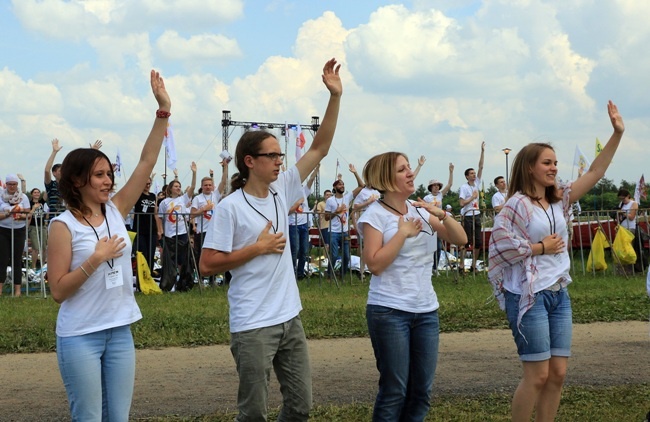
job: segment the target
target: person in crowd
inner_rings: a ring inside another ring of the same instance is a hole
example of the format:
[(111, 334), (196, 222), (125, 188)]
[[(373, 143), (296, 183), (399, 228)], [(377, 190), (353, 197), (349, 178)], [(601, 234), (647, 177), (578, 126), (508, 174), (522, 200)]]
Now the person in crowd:
[(59, 144), (59, 140), (55, 138), (51, 141), (52, 147), (52, 151), (45, 165), (44, 172), (44, 181), (49, 209), (51, 213), (57, 215), (65, 210), (65, 206), (62, 202), (59, 194), (58, 183), (60, 176), (60, 171), (61, 163), (53, 164), (56, 156), (62, 148)]
[[(325, 248), (325, 255), (329, 257), (330, 245), (330, 224), (329, 220), (325, 219), (325, 203), (332, 195), (332, 191), (326, 188), (323, 194), (323, 200), (318, 202), (314, 207), (313, 211), (314, 215), (314, 223), (318, 229), (319, 236), (321, 241)], [(319, 263), (319, 269), (320, 267), (320, 261)]]
[(290, 208), (289, 213), (289, 235), (292, 259), (297, 279), (300, 280), (306, 277), (305, 267), (309, 250), (309, 230), (308, 215), (305, 211), (309, 211), (308, 198), (311, 193), (311, 188), (318, 172), (320, 164), (318, 164), (307, 181), (303, 186), (303, 197), (295, 202)]
[(430, 193), (426, 195), (423, 199), (426, 202), (431, 203), (435, 206), (442, 208), (442, 203), (443, 197), (449, 192), (453, 184), (453, 175), (454, 167), (453, 163), (449, 163), (449, 175), (447, 185), (443, 187), (442, 182), (436, 179), (430, 180), (427, 189)]
[[(364, 257), (362, 252), (363, 248), (363, 238), (358, 229), (358, 221), (360, 216), (368, 207), (371, 204), (380, 198), (380, 192), (373, 188), (365, 185), (354, 199), (352, 205), (351, 217), (354, 226), (357, 231), (360, 249), (359, 253), (360, 257), (359, 264), (359, 269), (361, 281), (364, 281), (365, 275), (364, 273), (366, 268)], [(424, 159), (424, 156), (420, 157)]]
[[(194, 239), (194, 255), (197, 263), (199, 261), (205, 234), (213, 217), (214, 209), (223, 196), (225, 189), (227, 178), (227, 171), (229, 160), (225, 160), (220, 163), (222, 167), (222, 174), (219, 185), (215, 191), (213, 176), (202, 178), (201, 183), (200, 193), (192, 199), (190, 214), (196, 218), (196, 231), (193, 235)], [(214, 284), (214, 276), (208, 277), (210, 284)]]
[(630, 193), (627, 189), (621, 188), (617, 195), (620, 202), (618, 208), (620, 209), (619, 216), (620, 224), (634, 234), (635, 237), (632, 243), (637, 259), (634, 265), (634, 271), (641, 274), (647, 266), (647, 262), (648, 260), (643, 247), (640, 227), (637, 224), (637, 215), (639, 206), (637, 202), (631, 197)]
[(349, 218), (349, 210), (350, 204), (364, 186), (364, 182), (358, 174), (354, 165), (350, 164), (349, 167), (350, 172), (354, 175), (357, 182), (357, 187), (351, 192), (346, 192), (343, 180), (339, 177), (333, 184), (333, 196), (326, 201), (325, 212), (325, 219), (330, 222), (330, 246), (331, 258), (329, 262), (329, 276), (334, 275), (334, 266), (338, 259), (341, 259), (341, 278), (349, 271), (350, 259)]
[[(15, 174), (8, 174), (5, 179), (5, 189), (0, 198), (0, 283), (6, 283), (7, 279), (7, 268), (11, 266), (11, 274), (14, 288), (13, 293), (16, 297), (21, 295), (22, 273), (22, 259), (26, 237), (26, 232), (25, 228), (27, 216), (30, 210), (30, 205), (27, 196), (21, 192), (18, 186), (19, 182), (19, 177)], [(2, 289), (0, 289), (0, 296), (2, 293)]]
[(150, 191), (152, 182), (156, 173), (153, 173), (147, 180), (141, 193), (134, 206), (133, 229), (137, 234), (135, 241), (137, 251), (142, 253), (151, 271), (153, 271), (156, 250), (158, 242), (157, 232), (159, 215), (157, 213), (156, 195)]
[(497, 176), (494, 180), (494, 184), (497, 190), (497, 192), (492, 196), (491, 201), (492, 206), (495, 212), (496, 213), (500, 212), (502, 208), (506, 201), (507, 193), (507, 185), (504, 176)]
[(28, 214), (28, 236), (31, 246), (31, 268), (34, 270), (45, 262), (46, 256), (42, 255), (46, 253), (47, 239), (47, 230), (45, 220), (45, 216), (49, 210), (47, 203), (41, 196), (41, 192), (38, 188), (34, 188), (30, 191), (29, 200), (30, 210)]
[(188, 224), (189, 212), (195, 187), (197, 168), (195, 162), (191, 162), (192, 182), (183, 193), (177, 174), (178, 170), (174, 169), (175, 179), (167, 185), (166, 198), (159, 203), (158, 212), (160, 217), (157, 221), (158, 225), (158, 239), (163, 237), (162, 270), (160, 285), (162, 291), (171, 291), (173, 287), (177, 291), (187, 291), (194, 287), (193, 268), (190, 253)]
[(616, 105), (609, 101), (607, 108), (614, 131), (601, 153), (595, 158), (588, 171), (572, 183), (557, 186), (557, 161), (555, 152), (549, 143), (531, 143), (520, 150), (513, 163), (507, 202), (495, 219), (489, 246), (489, 278), (501, 308), (505, 310), (523, 368), (523, 376), (512, 398), (512, 422), (529, 421), (534, 411), (536, 420), (553, 421), (556, 417), (570, 354), (572, 331), (572, 307), (566, 286), (571, 282), (568, 246), (568, 222), (571, 205), (588, 192), (603, 177), (620, 143), (625, 127)]
[(328, 153), (335, 132), (342, 90), (339, 74), (340, 65), (333, 58), (324, 65), (322, 79), (331, 96), (322, 122), (309, 149), (297, 163), (285, 172), (280, 171), (284, 156), (277, 138), (265, 131), (248, 131), (243, 134), (236, 147), (235, 158), (239, 174), (232, 184), (232, 192), (218, 204), (213, 221), (206, 236), (200, 262), (201, 274), (213, 274), (229, 270), (233, 273), (228, 295), (230, 311), (231, 348), (239, 376), (238, 405), (238, 421), (266, 421), (270, 372), (274, 369), (281, 387), (284, 402), (277, 420), (307, 421), (312, 403), (311, 376), (307, 343), (299, 314), (302, 307), (285, 234), (288, 229), (288, 210), (304, 193), (301, 184)]
[(464, 171), (467, 182), (461, 186), (459, 193), (459, 201), (461, 208), (460, 212), (462, 219), (464, 228), (469, 242), (461, 247), (460, 252), (459, 273), (464, 276), (464, 261), (466, 249), (472, 246), (472, 259), (471, 270), (477, 272), (476, 263), (482, 244), (482, 236), (481, 213), (479, 206), (479, 191), (481, 183), (484, 159), (485, 142), (482, 142), (479, 162), (477, 173), (474, 168), (469, 168)]
[(152, 129), (143, 147), (139, 162), (125, 185), (110, 200), (108, 195), (114, 183), (110, 159), (98, 149), (82, 148), (71, 151), (65, 158), (59, 170), (58, 183), (59, 193), (69, 209), (51, 221), (48, 252), (48, 278), (51, 294), (55, 301), (61, 304), (56, 322), (56, 350), (59, 367), (68, 397), (72, 419), (76, 421), (128, 421), (132, 398), (135, 374), (135, 350), (130, 325), (142, 317), (133, 293), (131, 263), (131, 247), (123, 220), (137, 200), (157, 160), (167, 126), (171, 102), (159, 73), (152, 70), (150, 77), (152, 90), (159, 106)]
[(466, 243), (466, 236), (461, 225), (454, 218), (449, 218), (443, 209), (425, 201), (410, 202), (407, 198), (415, 192), (414, 174), (405, 155), (398, 152), (389, 152), (372, 157), (364, 166), (363, 177), (367, 184), (380, 191), (383, 197), (370, 205), (359, 221), (359, 230), (363, 233), (365, 261), (372, 273), (366, 311), (366, 319), (379, 374), (379, 388), (373, 411), (373, 421), (423, 421), (429, 409), (438, 352), (439, 328), (438, 310), (439, 303), (431, 282), (433, 258), (438, 236), (457, 244)]

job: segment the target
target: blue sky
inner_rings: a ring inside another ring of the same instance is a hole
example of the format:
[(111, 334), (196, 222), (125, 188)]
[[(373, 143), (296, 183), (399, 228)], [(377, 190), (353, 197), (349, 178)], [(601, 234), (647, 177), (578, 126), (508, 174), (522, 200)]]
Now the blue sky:
[[(113, 158), (120, 149), (126, 172), (133, 168), (152, 121), (156, 105), (148, 85), (148, 70), (155, 67), (164, 75), (173, 102), (172, 121), (176, 138), (181, 179), (189, 183), (189, 163), (196, 160), (200, 176), (217, 167), (221, 143), (221, 110), (231, 110), (233, 120), (308, 123), (312, 115), (322, 116), (328, 97), (319, 77), (324, 61), (335, 56), (343, 65), (344, 96), (334, 147), (321, 168), (323, 187), (334, 178), (336, 161), (361, 167), (372, 155), (390, 150), (407, 152), (413, 164), (420, 154), (428, 159), (416, 183), (447, 178), (449, 161), (455, 163), (454, 190), (461, 186), (464, 168), (477, 166), (481, 141), (487, 142), (484, 176), (487, 185), (505, 170), (504, 147), (512, 148), (510, 163), (518, 149), (530, 141), (549, 141), (556, 147), (562, 179), (572, 179), (576, 145), (592, 160), (596, 136), (604, 143), (612, 132), (605, 109), (608, 98), (618, 104), (627, 127), (620, 149), (606, 176), (618, 183), (621, 179), (634, 180), (646, 171), (650, 116), (648, 81), (650, 59), (644, 51), (650, 40), (646, 17), (650, 15), (650, 3), (627, 0), (605, 2), (433, 0), (392, 1), (186, 0), (159, 2), (148, 0), (0, 0), (1, 58), (0, 71), (0, 174), (23, 173), (30, 187), (42, 187), (43, 167), (51, 150), (50, 139), (57, 137), (64, 148), (61, 154), (101, 138), (104, 152)], [(232, 152), (241, 130), (233, 128), (229, 148)], [(156, 171), (159, 176), (165, 171), (162, 153)]]

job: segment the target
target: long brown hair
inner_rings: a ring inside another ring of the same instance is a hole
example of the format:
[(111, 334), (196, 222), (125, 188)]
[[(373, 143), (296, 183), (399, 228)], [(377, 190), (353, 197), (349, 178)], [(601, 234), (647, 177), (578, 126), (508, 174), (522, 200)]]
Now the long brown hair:
[(249, 169), (245, 162), (245, 157), (248, 155), (254, 156), (260, 152), (262, 142), (270, 137), (277, 139), (273, 134), (262, 130), (256, 131), (246, 131), (241, 137), (238, 142), (235, 153), (235, 163), (239, 173), (231, 181), (231, 190), (234, 191), (244, 186), (249, 176)]
[[(79, 217), (90, 212), (90, 208), (84, 204), (81, 194), (80, 189), (88, 184), (97, 161), (104, 158), (110, 167), (111, 191), (114, 185), (114, 176), (110, 159), (104, 153), (99, 150), (90, 148), (79, 148), (68, 153), (61, 165), (61, 176), (58, 184), (60, 195), (67, 205), (68, 209), (76, 216)], [(105, 204), (101, 204), (102, 212), (105, 212)]]
[[(508, 187), (508, 198), (515, 193), (519, 192), (534, 200), (540, 200), (536, 193), (532, 170), (536, 164), (542, 152), (547, 149), (554, 151), (554, 148), (549, 143), (530, 143), (521, 149), (517, 154), (512, 165), (510, 184)], [(562, 200), (556, 185), (545, 187), (545, 199), (550, 203), (555, 203)]]

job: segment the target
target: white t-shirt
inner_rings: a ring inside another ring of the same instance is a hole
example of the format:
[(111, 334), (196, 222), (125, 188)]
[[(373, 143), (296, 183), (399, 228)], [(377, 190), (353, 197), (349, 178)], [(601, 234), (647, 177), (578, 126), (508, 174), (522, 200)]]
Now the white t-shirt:
[(621, 211), (625, 212), (625, 218), (621, 223), (622, 226), (633, 232), (635, 231), (636, 227), (636, 218), (632, 220), (631, 221), (628, 217), (629, 212), (632, 208), (632, 207), (635, 203), (635, 201), (631, 200), (626, 204), (621, 204)]
[(497, 208), (495, 207), (500, 206), (505, 205), (507, 192), (506, 193), (502, 193), (498, 191), (492, 196), (491, 202), (493, 208)]
[[(562, 202), (560, 201), (551, 205), (547, 211), (537, 206), (533, 206), (533, 215), (527, 231), (533, 245), (554, 232), (558, 234), (569, 247), (567, 225), (563, 213)], [(564, 278), (570, 283), (571, 279), (569, 274), (570, 262), (568, 253), (565, 249), (564, 253), (536, 255), (531, 258), (538, 271), (535, 283), (536, 288), (534, 294), (549, 287), (556, 283), (559, 279)], [(526, 279), (526, 274), (519, 265), (511, 266), (512, 272), (510, 278), (504, 278), (503, 288), (514, 294), (522, 294), (520, 289), (522, 281)]]
[(195, 221), (198, 232), (206, 232), (208, 228), (208, 225), (210, 222), (214, 213), (214, 208), (221, 198), (221, 194), (217, 191), (213, 191), (210, 195), (203, 194), (199, 194), (195, 196), (192, 200), (191, 204), (191, 208), (196, 208), (197, 210), (203, 207), (209, 203), (213, 205), (213, 209), (204, 211), (201, 216), (195, 217)]
[[(460, 189), (459, 196), (461, 199), (466, 200), (472, 196), (475, 191), (478, 192), (481, 181), (477, 178), (474, 182), (474, 186), (471, 186), (467, 183), (463, 184)], [(479, 205), (479, 201), (480, 195), (477, 195), (476, 199), (473, 200), (462, 208), (460, 213), (462, 216), (469, 215), (480, 215)]]
[[(11, 211), (15, 209), (15, 207), (19, 207), (23, 210), (29, 211), (31, 209), (28, 197), (24, 194), (20, 194), (21, 196), (20, 203), (13, 205), (1, 199), (2, 197), (0, 194), (0, 212), (5, 213), (3, 212)], [(4, 219), (0, 220), (0, 227), (11, 229), (15, 229), (24, 228), (26, 224), (26, 220), (24, 219), (14, 220), (14, 214), (12, 213), (9, 217)]]
[(341, 198), (337, 198), (333, 196), (326, 200), (325, 212), (334, 212), (337, 208), (343, 204), (347, 205), (346, 211), (337, 215), (340, 217), (333, 216), (330, 220), (330, 233), (340, 233), (347, 232), (349, 227), (349, 212), (350, 204), (354, 197), (352, 192), (345, 192)]
[(308, 224), (308, 215), (309, 207), (307, 199), (311, 193), (311, 191), (308, 187), (304, 186), (303, 189), (303, 200), (302, 204), (298, 207), (296, 211), (289, 216), (289, 225), (301, 225)]
[[(77, 336), (92, 333), (111, 328), (127, 325), (143, 318), (134, 297), (131, 258), (132, 248), (123, 218), (110, 199), (106, 206), (106, 217), (103, 224), (94, 228), (81, 224), (70, 211), (66, 211), (51, 221), (62, 221), (68, 228), (72, 236), (72, 258), (69, 271), (75, 270), (94, 253), (98, 238), (116, 234), (126, 240), (126, 246), (122, 251), (122, 256), (112, 260), (112, 270), (109, 264), (111, 261), (101, 263), (81, 287), (61, 304), (56, 323), (56, 334), (61, 337)], [(107, 273), (120, 268), (122, 284), (108, 289), (106, 277)], [(83, 266), (89, 270), (87, 264)]]
[(182, 235), (187, 233), (186, 223), (185, 219), (189, 212), (188, 206), (191, 204), (191, 199), (186, 193), (181, 196), (176, 198), (166, 198), (162, 200), (159, 206), (159, 210), (160, 218), (162, 219), (164, 228), (164, 236), (170, 238), (178, 235)]
[[(258, 256), (244, 264), (230, 270), (232, 278), (228, 292), (230, 329), (233, 333), (257, 328), (268, 327), (285, 322), (297, 316), (302, 307), (293, 267), (288, 241), (283, 254), (269, 254)], [(256, 243), (257, 239), (269, 220), (278, 233), (282, 233), (288, 239), (288, 210), (303, 194), (299, 172), (295, 166), (280, 174), (278, 180), (270, 185), (270, 190), (276, 194), (269, 193), (266, 198), (259, 198), (246, 194), (240, 188), (224, 198), (216, 207), (213, 221), (205, 237), (203, 248), (212, 249), (227, 253), (239, 250)]]
[[(417, 209), (409, 204), (406, 218), (423, 220), (422, 225), (422, 231), (415, 237), (407, 238), (394, 261), (379, 275), (372, 274), (367, 304), (384, 306), (408, 312), (419, 313), (430, 312), (438, 309), (439, 305), (431, 280), (432, 275), (433, 257), (437, 244), (437, 232), (432, 235), (428, 221), (430, 214), (422, 208)], [(375, 202), (368, 207), (359, 220), (359, 230), (364, 231), (364, 224), (368, 224), (383, 234), (383, 244), (387, 243), (397, 233), (399, 217), (387, 210), (379, 203)]]
[[(355, 198), (354, 197), (353, 205), (358, 205), (368, 201), (374, 195), (376, 199), (380, 199), (380, 192), (374, 189), (367, 187), (361, 188), (361, 190)], [(369, 205), (363, 209), (358, 211), (364, 211)]]
[(435, 207), (442, 208), (442, 203), (443, 195), (440, 191), (435, 195), (431, 193), (427, 195), (422, 200), (428, 203), (432, 203)]

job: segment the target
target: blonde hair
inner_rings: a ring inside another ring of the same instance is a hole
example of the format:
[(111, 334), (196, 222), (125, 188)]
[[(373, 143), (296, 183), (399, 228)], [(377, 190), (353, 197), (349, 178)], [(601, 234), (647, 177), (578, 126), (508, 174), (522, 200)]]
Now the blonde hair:
[(396, 174), (396, 168), (395, 164), (398, 157), (404, 157), (408, 163), (408, 158), (405, 154), (398, 152), (389, 152), (373, 156), (365, 165), (363, 171), (363, 177), (366, 185), (382, 193), (387, 191), (392, 192), (397, 191), (397, 188), (395, 184)]

